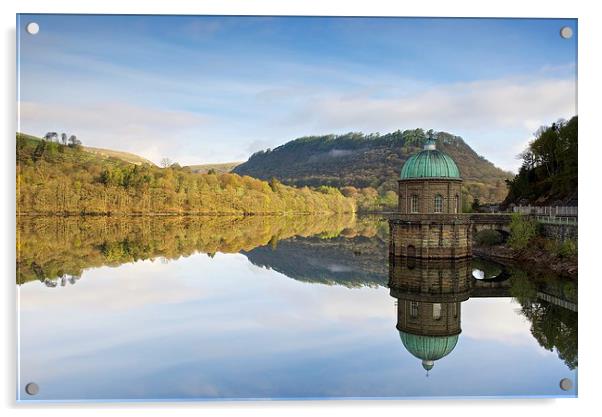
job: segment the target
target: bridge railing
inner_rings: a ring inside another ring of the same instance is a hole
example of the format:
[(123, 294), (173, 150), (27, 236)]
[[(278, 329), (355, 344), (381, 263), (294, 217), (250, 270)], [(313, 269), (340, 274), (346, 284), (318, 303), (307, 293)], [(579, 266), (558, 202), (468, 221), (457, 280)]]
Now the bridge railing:
[(530, 215), (547, 216), (553, 216), (578, 217), (578, 207), (576, 206), (513, 206), (513, 212)]
[(536, 221), (541, 223), (556, 224), (568, 224), (577, 225), (578, 223), (577, 217), (569, 216), (532, 216)]

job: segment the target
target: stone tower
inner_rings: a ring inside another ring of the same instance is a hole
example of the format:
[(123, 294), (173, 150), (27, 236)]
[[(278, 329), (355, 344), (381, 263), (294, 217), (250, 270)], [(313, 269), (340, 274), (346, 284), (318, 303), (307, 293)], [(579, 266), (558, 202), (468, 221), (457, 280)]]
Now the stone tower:
[(391, 256), (433, 259), (450, 259), (468, 257), (472, 254), (470, 220), (465, 216), (461, 215), (462, 199), (461, 191), (462, 181), (458, 167), (451, 157), (436, 148), (436, 142), (431, 136), (426, 143), (423, 150), (411, 156), (403, 165), (398, 183), (398, 216), (390, 221), (390, 252)]

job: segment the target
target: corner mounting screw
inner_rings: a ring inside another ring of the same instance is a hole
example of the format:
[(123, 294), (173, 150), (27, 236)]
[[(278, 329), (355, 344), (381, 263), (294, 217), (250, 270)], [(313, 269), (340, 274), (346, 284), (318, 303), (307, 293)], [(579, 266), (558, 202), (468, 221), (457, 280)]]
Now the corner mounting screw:
[(39, 31), (40, 28), (37, 22), (31, 22), (26, 25), (26, 31), (31, 35), (36, 35)]
[(566, 391), (570, 390), (573, 386), (572, 380), (568, 378), (563, 378), (562, 380), (561, 378), (559, 385), (562, 390)]
[(29, 382), (25, 387), (25, 392), (30, 395), (32, 396), (37, 394), (39, 391), (39, 387), (36, 383), (32, 382)]
[(564, 39), (568, 39), (572, 38), (573, 34), (573, 32), (572, 28), (568, 26), (565, 26), (561, 28), (560, 32), (560, 36)]

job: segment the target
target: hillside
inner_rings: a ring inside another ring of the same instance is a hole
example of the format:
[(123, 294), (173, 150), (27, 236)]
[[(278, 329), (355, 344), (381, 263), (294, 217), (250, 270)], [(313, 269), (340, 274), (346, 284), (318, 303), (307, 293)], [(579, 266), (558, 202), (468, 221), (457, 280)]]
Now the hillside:
[(90, 147), (84, 146), (82, 150), (103, 158), (113, 158), (121, 160), (130, 163), (138, 165), (147, 164), (151, 165), (155, 165), (152, 161), (131, 153), (100, 148)]
[(211, 171), (218, 174), (231, 172), (234, 168), (243, 162), (227, 162), (225, 163), (202, 164), (194, 165), (189, 165), (187, 166), (192, 172), (204, 174), (208, 173)]
[(262, 214), (303, 213), (335, 213), (355, 211), (356, 204), (354, 200), (343, 196), (339, 190), (331, 187), (321, 187), (316, 190), (286, 186), (276, 180), (268, 182), (228, 173), (222, 174), (197, 174), (175, 164), (167, 168), (161, 168), (147, 164), (138, 165), (110, 157), (102, 157), (86, 151), (79, 145), (65, 145), (17, 133), (17, 213), (22, 214)]
[[(94, 147), (82, 146), (78, 148), (85, 152), (90, 153), (100, 158), (105, 159), (114, 158), (114, 159), (138, 165), (147, 164), (155, 166), (155, 164), (151, 161), (132, 153), (107, 149)], [(42, 140), (41, 138), (23, 133), (18, 133), (16, 136), (22, 140), (32, 141), (36, 143)]]
[(539, 129), (534, 140), (521, 155), (523, 162), (517, 176), (508, 182), (509, 192), (503, 205), (533, 205), (576, 206), (578, 202), (578, 117), (574, 116), (568, 122), (561, 120), (551, 126), (544, 126)]
[[(351, 186), (360, 188), (371, 187), (377, 189), (382, 193), (396, 190), (396, 182), (402, 165), (409, 156), (420, 150), (427, 137), (422, 129), (398, 131), (384, 135), (374, 134), (350, 133), (343, 135), (332, 135), (303, 137), (289, 142), (272, 150), (261, 151), (252, 155), (248, 161), (234, 168), (233, 172), (262, 179), (276, 178), (286, 184), (300, 186), (304, 185), (315, 186), (320, 184), (338, 187)], [(462, 138), (440, 131), (437, 135), (437, 148), (451, 155), (457, 163), (464, 181), (465, 193), (465, 201), (471, 201), (475, 196), (482, 202), (500, 202), (505, 198), (507, 191), (505, 180), (513, 177), (512, 173), (503, 171), (475, 152)]]

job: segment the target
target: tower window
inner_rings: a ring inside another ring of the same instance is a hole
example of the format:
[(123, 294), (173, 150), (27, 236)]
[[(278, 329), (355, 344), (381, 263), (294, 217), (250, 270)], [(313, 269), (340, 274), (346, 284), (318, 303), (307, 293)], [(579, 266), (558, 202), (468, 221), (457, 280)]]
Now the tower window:
[(441, 305), (440, 303), (437, 303), (433, 304), (433, 319), (436, 320), (440, 320), (441, 318)]
[(419, 202), (418, 195), (412, 195), (411, 200), (411, 212), (414, 213), (418, 213), (419, 209), (418, 204), (419, 206)]
[(460, 212), (459, 201), (460, 203), (459, 197), (457, 194), (454, 198), (454, 213), (458, 213)]
[(441, 213), (443, 210), (443, 197), (439, 194), (438, 193), (435, 197), (434, 202), (434, 212), (437, 213)]
[(418, 316), (418, 303), (414, 301), (411, 301), (410, 304), (410, 317), (415, 318), (419, 317)]

